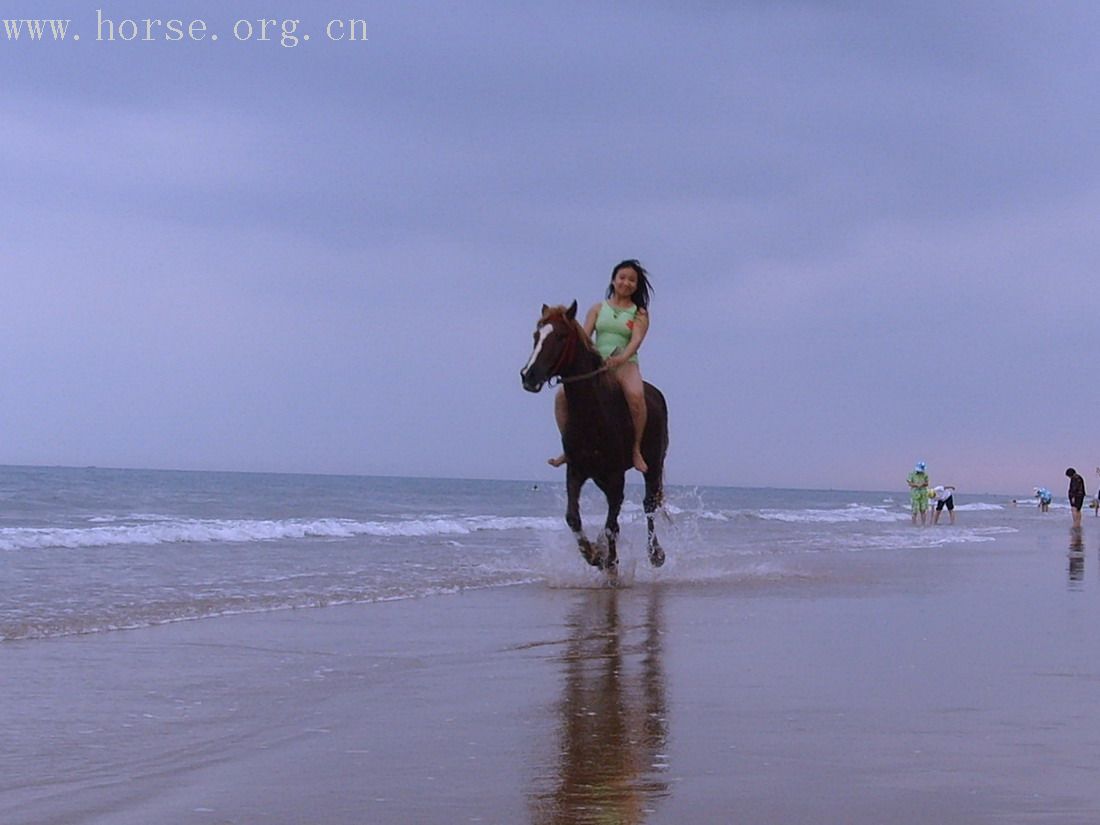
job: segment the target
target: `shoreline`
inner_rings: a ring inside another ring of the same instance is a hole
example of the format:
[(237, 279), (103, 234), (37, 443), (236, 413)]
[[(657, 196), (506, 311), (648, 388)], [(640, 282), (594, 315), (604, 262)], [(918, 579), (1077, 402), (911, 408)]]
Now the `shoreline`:
[(179, 823), (616, 822), (1094, 822), (1100, 815), (1100, 792), (1090, 780), (1100, 749), (1100, 723), (1089, 711), (1100, 669), (1092, 657), (1100, 638), (1100, 535), (1086, 522), (1079, 547), (1070, 529), (1000, 536), (996, 542), (860, 556), (845, 580), (643, 583), (620, 589), (573, 589), (527, 584), (414, 599), (229, 616), (110, 633), (4, 643), (2, 722), (13, 745), (0, 785), (0, 818), (10, 825)]

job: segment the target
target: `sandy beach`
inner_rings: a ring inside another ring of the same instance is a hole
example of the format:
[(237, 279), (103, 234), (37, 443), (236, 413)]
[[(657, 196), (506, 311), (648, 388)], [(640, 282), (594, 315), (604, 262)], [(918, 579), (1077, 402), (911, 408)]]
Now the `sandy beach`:
[(376, 604), (243, 615), (86, 636), (3, 644), (1, 721), (5, 735), (0, 792), (0, 820), (9, 825), (106, 825), (262, 823), (844, 823), (1095, 822), (1100, 820), (1100, 722), (1093, 701), (1100, 674), (1100, 529), (1088, 520), (1079, 543), (1062, 520), (1051, 519), (1037, 540), (1016, 535), (948, 549), (853, 555), (849, 572), (769, 582), (641, 583), (617, 589), (575, 589), (528, 585)]

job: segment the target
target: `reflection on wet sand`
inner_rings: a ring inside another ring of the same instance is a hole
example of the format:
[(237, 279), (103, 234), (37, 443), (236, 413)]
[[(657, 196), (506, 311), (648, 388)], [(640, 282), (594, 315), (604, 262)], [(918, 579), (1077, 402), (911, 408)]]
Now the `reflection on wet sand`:
[(568, 621), (569, 638), (560, 659), (563, 681), (556, 760), (548, 766), (549, 776), (537, 777), (531, 797), (532, 822), (540, 824), (579, 825), (586, 823), (611, 823), (629, 825), (642, 822), (669, 790), (663, 775), (666, 768), (667, 712), (661, 645), (661, 591), (656, 587), (643, 590), (620, 591), (616, 589), (582, 592)]
[(1084, 559), (1085, 550), (1082, 530), (1081, 526), (1072, 526), (1070, 530), (1070, 536), (1068, 556), (1068, 582), (1071, 589), (1079, 589), (1084, 577)]

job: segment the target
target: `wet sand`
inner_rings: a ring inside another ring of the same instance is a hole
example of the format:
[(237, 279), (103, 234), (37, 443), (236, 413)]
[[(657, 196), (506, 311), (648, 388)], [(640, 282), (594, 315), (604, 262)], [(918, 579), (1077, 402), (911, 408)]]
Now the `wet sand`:
[(1007, 535), (995, 543), (853, 557), (793, 578), (736, 582), (641, 584), (617, 590), (556, 589), (535, 585), (397, 602), (221, 618), (101, 635), (0, 645), (0, 720), (6, 739), (0, 763), (0, 821), (9, 825), (193, 823), (712, 823), (1092, 823), (1100, 820), (1100, 715), (1094, 709), (1100, 674), (1100, 526), (1087, 522), (1080, 538), (1054, 519), (1032, 535)]

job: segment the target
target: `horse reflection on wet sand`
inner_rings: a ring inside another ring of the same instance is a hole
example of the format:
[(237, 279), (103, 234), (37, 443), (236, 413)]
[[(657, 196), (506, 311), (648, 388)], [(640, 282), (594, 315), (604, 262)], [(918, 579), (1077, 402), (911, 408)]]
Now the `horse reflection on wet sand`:
[(668, 711), (661, 645), (661, 589), (642, 591), (611, 588), (579, 593), (568, 626), (570, 635), (558, 659), (564, 680), (559, 707), (559, 735), (555, 755), (548, 760), (547, 773), (536, 777), (530, 797), (533, 825), (581, 825), (585, 823), (615, 823), (619, 825), (641, 825), (670, 792), (667, 774)]
[[(589, 564), (613, 573), (617, 570), (618, 519), (624, 496), (625, 474), (633, 465), (633, 423), (623, 392), (576, 318), (577, 304), (575, 300), (569, 308), (544, 306), (535, 331), (533, 352), (521, 372), (523, 388), (536, 393), (551, 379), (557, 377), (564, 387), (569, 416), (562, 441), (567, 458), (567, 522), (576, 538), (581, 554)], [(644, 508), (647, 526), (647, 546), (650, 563), (657, 568), (665, 562), (665, 554), (655, 533), (654, 514), (663, 500), (663, 469), (668, 446), (667, 405), (661, 392), (646, 381), (644, 388), (648, 416), (640, 447), (646, 463)], [(604, 530), (597, 547), (584, 537), (579, 507), (580, 488), (591, 478), (605, 495), (609, 507)]]

